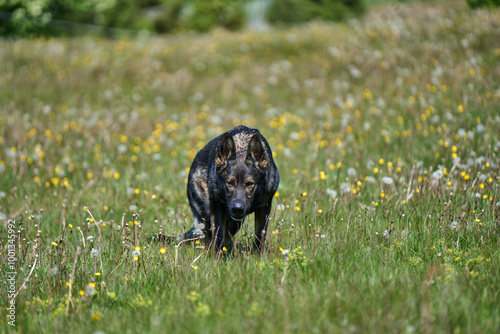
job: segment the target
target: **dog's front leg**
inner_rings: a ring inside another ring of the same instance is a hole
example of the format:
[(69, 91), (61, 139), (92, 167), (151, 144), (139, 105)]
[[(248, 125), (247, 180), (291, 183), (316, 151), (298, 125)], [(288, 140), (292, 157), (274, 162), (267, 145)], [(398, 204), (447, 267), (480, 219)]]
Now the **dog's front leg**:
[(225, 220), (223, 216), (224, 236), (224, 246), (225, 246), (228, 253), (232, 253), (233, 252), (234, 242), (234, 237), (235, 235), (241, 227), (241, 225), (243, 221), (236, 221), (232, 219), (231, 219), (228, 214), (225, 218)]
[(224, 216), (222, 211), (219, 206), (213, 205), (211, 209), (211, 230), (213, 238), (212, 242), (215, 252), (221, 251), (224, 244)]
[(255, 211), (255, 232), (254, 251), (261, 251), (263, 248), (263, 243), (264, 245), (267, 229), (268, 221), (271, 209), (271, 204), (272, 200), (263, 208)]

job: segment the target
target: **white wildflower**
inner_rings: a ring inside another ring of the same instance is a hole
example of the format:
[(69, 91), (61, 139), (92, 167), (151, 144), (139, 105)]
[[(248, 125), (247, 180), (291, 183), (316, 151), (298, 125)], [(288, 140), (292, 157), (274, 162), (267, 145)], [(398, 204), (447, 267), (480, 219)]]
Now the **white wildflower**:
[(372, 184), (376, 182), (376, 179), (372, 176), (368, 176), (366, 180), (366, 182)]
[(96, 290), (94, 286), (88, 285), (87, 286), (85, 290), (85, 297), (88, 297), (86, 298), (93, 296), (96, 292)]
[(99, 255), (99, 251), (97, 249), (93, 248), (92, 249), (90, 253), (91, 256), (93, 257), (97, 257)]
[(432, 173), (431, 178), (436, 179), (434, 180), (438, 180), (441, 179), (444, 175), (443, 171), (441, 170), (437, 170)]
[(123, 144), (120, 144), (118, 147), (118, 152), (121, 154), (123, 154), (127, 152), (128, 150), (128, 149), (127, 145)]
[(349, 68), (350, 75), (354, 78), (360, 78), (362, 76), (362, 72), (359, 69), (352, 65), (350, 65)]
[(49, 274), (53, 276), (57, 275), (58, 271), (58, 267), (57, 266), (52, 268), (51, 268), (49, 272)]
[(326, 192), (328, 196), (330, 196), (331, 199), (335, 199), (337, 196), (337, 191), (334, 190), (329, 188), (330, 189), (326, 189)]
[(349, 177), (353, 177), (357, 175), (357, 173), (355, 169), (351, 167), (349, 169), (348, 167), (347, 173)]
[(395, 182), (394, 181), (392, 177), (385, 176), (381, 178), (382, 183), (383, 183), (387, 185), (391, 185)]
[(340, 187), (340, 190), (344, 193), (350, 193), (351, 191), (350, 185), (351, 184), (343, 182), (345, 183), (341, 183), (339, 189)]
[(138, 250), (134, 250), (131, 255), (133, 259), (134, 257), (135, 259), (135, 257), (140, 255), (142, 253)]

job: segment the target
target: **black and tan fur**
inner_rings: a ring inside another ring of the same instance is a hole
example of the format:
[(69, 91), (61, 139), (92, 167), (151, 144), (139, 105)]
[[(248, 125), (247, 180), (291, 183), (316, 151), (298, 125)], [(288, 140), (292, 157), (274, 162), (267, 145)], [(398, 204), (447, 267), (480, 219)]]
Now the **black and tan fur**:
[(245, 126), (239, 126), (214, 139), (198, 152), (190, 169), (187, 187), (187, 193), (194, 219), (194, 227), (180, 238), (193, 238), (201, 228), (208, 242), (213, 241), (217, 251), (221, 250), (223, 246), (231, 250), (234, 235), (238, 232), (246, 216), (255, 212), (255, 240), (254, 245), (256, 249), (261, 249), (265, 235), (273, 197), (279, 185), (279, 173), (273, 159), (270, 146), (258, 130), (249, 128)]

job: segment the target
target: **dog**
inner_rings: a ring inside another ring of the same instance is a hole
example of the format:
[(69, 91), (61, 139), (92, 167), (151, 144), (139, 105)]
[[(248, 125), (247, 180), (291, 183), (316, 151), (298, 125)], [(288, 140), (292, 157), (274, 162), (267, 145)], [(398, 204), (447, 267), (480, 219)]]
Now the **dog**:
[(278, 187), (280, 178), (278, 169), (273, 159), (271, 148), (266, 140), (257, 129), (253, 129), (240, 125), (212, 140), (197, 153), (190, 168), (187, 185), (187, 195), (194, 218), (194, 225), (192, 229), (176, 238), (178, 242), (187, 239), (191, 239), (204, 235), (206, 244), (213, 242), (216, 251), (221, 251), (225, 247), (228, 252), (232, 249), (234, 236), (241, 227), (244, 220), (251, 213), (255, 213), (255, 231), (254, 250), (262, 250), (273, 198)]

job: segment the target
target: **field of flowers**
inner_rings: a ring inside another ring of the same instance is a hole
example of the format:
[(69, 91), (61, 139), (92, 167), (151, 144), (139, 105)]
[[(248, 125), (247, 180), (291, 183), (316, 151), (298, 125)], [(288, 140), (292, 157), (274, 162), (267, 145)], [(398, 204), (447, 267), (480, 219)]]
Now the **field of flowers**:
[[(494, 333), (500, 328), (500, 10), (471, 11), (455, 1), (440, 4), (384, 5), (373, 9), (363, 20), (340, 24), (311, 24), (285, 30), (232, 33), (219, 30), (205, 35), (196, 34), (113, 40), (92, 38), (16, 40), (0, 40), (0, 130), (1, 330), (23, 333), (65, 332), (80, 333), (194, 332), (409, 333), (417, 332)], [(272, 147), (282, 179), (270, 222), (265, 250), (260, 256), (246, 252), (252, 236), (253, 217), (248, 218), (233, 257), (213, 255), (198, 243), (176, 245), (148, 242), (148, 237), (160, 232), (175, 235), (191, 227), (192, 217), (185, 193), (188, 169), (197, 151), (212, 138), (240, 124), (260, 129)]]

